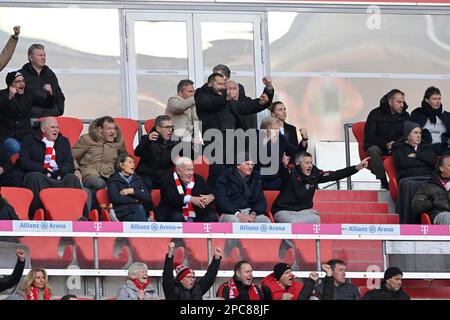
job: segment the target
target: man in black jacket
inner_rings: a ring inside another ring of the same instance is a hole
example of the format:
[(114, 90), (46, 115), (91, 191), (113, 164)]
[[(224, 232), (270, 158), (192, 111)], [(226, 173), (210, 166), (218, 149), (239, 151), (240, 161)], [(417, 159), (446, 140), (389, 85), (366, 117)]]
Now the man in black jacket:
[(36, 118), (50, 116), (61, 116), (64, 112), (65, 97), (59, 85), (58, 80), (55, 74), (46, 64), (46, 58), (45, 47), (41, 44), (32, 44), (28, 50), (28, 58), (29, 62), (22, 67), (21, 72), (27, 81), (27, 87), (32, 93), (33, 98), (32, 117)]
[(214, 196), (210, 192), (203, 177), (194, 173), (194, 165), (191, 159), (184, 157), (179, 157), (175, 163), (175, 171), (167, 174), (162, 178), (161, 191), (161, 200), (159, 205), (155, 210), (156, 220), (166, 222), (217, 222), (217, 217), (211, 205), (214, 200)]
[(37, 130), (25, 137), (22, 147), (19, 159), (19, 164), (21, 169), (25, 174), (23, 186), (33, 191), (34, 197), (30, 207), (29, 216), (32, 220), (35, 210), (42, 207), (39, 197), (39, 193), (42, 189), (49, 188), (82, 188), (80, 180), (74, 175), (74, 160), (71, 152), (69, 140), (60, 134), (57, 120), (53, 117), (45, 117), (40, 124), (40, 130)]
[(253, 281), (253, 270), (250, 264), (246, 261), (240, 261), (235, 264), (234, 269), (234, 274), (232, 278), (228, 281), (222, 284), (218, 289), (217, 293), (217, 297), (220, 297), (226, 300), (263, 300), (264, 296), (262, 290)]
[(201, 279), (197, 280), (196, 279), (194, 271), (190, 268), (184, 265), (180, 265), (176, 267), (176, 278), (173, 274), (173, 262), (175, 250), (175, 243), (170, 242), (168, 246), (168, 254), (166, 254), (163, 273), (163, 279), (162, 284), (165, 297), (168, 300), (203, 300), (203, 296), (211, 287), (214, 283), (220, 266), (220, 262), (222, 258), (222, 250), (218, 247), (215, 248), (213, 259), (209, 266), (205, 275)]
[(363, 296), (362, 300), (410, 300), (409, 295), (403, 291), (402, 287), (402, 281), (403, 273), (399, 268), (395, 267), (390, 267), (385, 271), (383, 280), (382, 280), (380, 289), (374, 289), (369, 291)]
[(9, 276), (0, 277), (0, 292), (1, 292), (8, 289), (13, 287), (19, 283), (25, 266), (25, 252), (20, 249), (16, 249), (16, 254), (18, 258), (12, 274)]
[(409, 114), (405, 111), (408, 107), (404, 99), (404, 93), (397, 89), (393, 89), (381, 98), (379, 107), (372, 110), (369, 114), (366, 121), (364, 133), (364, 148), (368, 153), (371, 159), (371, 171), (381, 182), (382, 188), (389, 189), (389, 185), (387, 181), (383, 163), (383, 156), (390, 155), (393, 143), (402, 137), (403, 129), (403, 123), (409, 119)]
[(368, 157), (355, 166), (348, 167), (334, 172), (324, 172), (315, 167), (312, 162), (312, 155), (307, 152), (299, 152), (295, 158), (295, 167), (288, 168), (289, 157), (284, 157), (283, 162), (285, 169), (283, 172), (283, 183), (281, 190), (272, 207), (272, 211), (276, 222), (287, 223), (320, 223), (320, 218), (316, 210), (312, 209), (314, 193), (320, 183), (340, 180), (356, 173), (363, 168), (367, 168), (368, 162)]

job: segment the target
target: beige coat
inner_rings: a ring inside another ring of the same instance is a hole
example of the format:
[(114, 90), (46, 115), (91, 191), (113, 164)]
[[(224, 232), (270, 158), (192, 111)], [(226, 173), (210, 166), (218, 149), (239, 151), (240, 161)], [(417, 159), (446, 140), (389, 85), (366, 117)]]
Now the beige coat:
[(94, 120), (89, 127), (89, 133), (82, 136), (80, 138), (72, 148), (72, 152), (75, 162), (75, 169), (81, 172), (84, 182), (91, 177), (101, 177), (108, 178), (114, 171), (114, 165), (120, 153), (125, 153), (126, 151), (123, 137), (118, 126), (117, 127), (117, 136), (113, 143), (105, 142), (105, 141), (99, 131), (99, 128), (95, 126), (96, 121)]
[(5, 46), (1, 52), (0, 55), (0, 71), (3, 70), (10, 60), (11, 59), (16, 47), (18, 40), (15, 39), (11, 36), (8, 40)]
[(169, 98), (166, 108), (165, 113), (171, 117), (173, 121), (175, 128), (174, 134), (180, 137), (184, 138), (188, 137), (192, 137), (194, 133), (194, 121), (198, 121), (194, 97), (191, 97), (187, 99), (184, 99), (178, 95), (176, 95)]

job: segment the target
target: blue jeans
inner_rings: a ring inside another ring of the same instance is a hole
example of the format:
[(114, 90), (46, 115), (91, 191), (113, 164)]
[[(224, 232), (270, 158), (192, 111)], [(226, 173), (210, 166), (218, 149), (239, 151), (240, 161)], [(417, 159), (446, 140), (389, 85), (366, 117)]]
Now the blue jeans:
[(11, 138), (7, 138), (4, 143), (6, 151), (7, 156), (10, 157), (15, 154), (16, 154), (20, 153), (21, 149), (21, 144), (17, 139)]

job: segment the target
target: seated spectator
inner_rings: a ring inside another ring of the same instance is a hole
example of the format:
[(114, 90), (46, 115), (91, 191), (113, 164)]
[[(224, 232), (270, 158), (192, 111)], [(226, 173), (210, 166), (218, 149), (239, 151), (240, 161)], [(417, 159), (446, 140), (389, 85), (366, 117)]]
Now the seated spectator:
[(129, 267), (128, 272), (128, 276), (126, 281), (119, 289), (117, 295), (117, 300), (154, 300), (159, 298), (156, 287), (150, 283), (150, 279), (148, 279), (148, 268), (146, 264), (141, 262), (135, 262)]
[[(288, 141), (291, 145), (296, 146), (299, 144), (298, 140), (297, 131), (296, 127), (287, 123), (286, 120), (287, 115), (286, 110), (284, 103), (280, 101), (275, 101), (277, 102), (273, 102), (269, 108), (270, 113), (271, 111), (271, 116), (276, 118), (280, 120), (281, 124), (280, 133), (286, 137)], [(306, 152), (306, 142), (308, 141), (307, 128), (301, 128), (300, 131), (302, 137), (302, 141), (304, 141), (305, 150)]]
[(448, 144), (448, 140), (450, 137), (450, 112), (444, 111), (441, 102), (441, 93), (439, 89), (435, 87), (429, 87), (425, 92), (421, 105), (421, 107), (416, 108), (411, 114), (410, 120), (419, 124), (422, 128), (422, 141), (427, 144), (431, 144), (436, 155), (449, 154), (450, 152)]
[(309, 300), (311, 297), (316, 283), (319, 278), (319, 274), (316, 272), (311, 272), (308, 278), (304, 280), (302, 284), (298, 282), (294, 281), (294, 274), (292, 273), (292, 269), (290, 265), (285, 263), (279, 263), (274, 266), (274, 272), (264, 278), (261, 283), (261, 288), (263, 292), (265, 300)]
[(190, 141), (194, 135), (194, 127), (195, 123), (198, 119), (196, 111), (194, 96), (195, 91), (194, 86), (194, 82), (188, 79), (180, 81), (177, 86), (177, 95), (170, 97), (166, 105), (165, 113), (170, 117), (173, 122), (174, 127), (174, 134), (184, 140), (186, 139)]
[(227, 300), (264, 300), (265, 298), (263, 292), (253, 281), (253, 270), (251, 265), (246, 261), (240, 261), (235, 264), (234, 269), (234, 274), (232, 278), (228, 281), (223, 283), (218, 289), (216, 295)]
[(0, 220), (20, 220), (16, 213), (14, 208), (10, 205), (2, 195), (1, 192), (1, 186), (0, 189)]
[(52, 117), (45, 117), (40, 124), (40, 129), (36, 130), (24, 138), (19, 160), (20, 169), (26, 174), (23, 181), (23, 186), (31, 190), (34, 196), (30, 207), (29, 216), (32, 220), (35, 210), (42, 207), (39, 195), (40, 191), (47, 188), (82, 188), (80, 181), (74, 173), (74, 160), (70, 148), (70, 144), (68, 139), (59, 133), (59, 126), (56, 118)]
[(16, 165), (17, 159), (13, 164), (11, 156), (8, 156), (5, 144), (0, 142), (0, 186), (17, 187), (22, 187), (22, 181), (24, 174), (20, 169), (18, 165)]
[(146, 187), (142, 180), (135, 172), (135, 166), (133, 158), (126, 154), (120, 154), (117, 160), (116, 167), (116, 172), (109, 179), (107, 185), (109, 199), (113, 206), (115, 214), (119, 221), (148, 221), (148, 216), (147, 212), (153, 208), (151, 200), (150, 192)]
[(166, 222), (217, 222), (217, 218), (211, 204), (214, 200), (214, 196), (210, 192), (203, 177), (194, 173), (194, 165), (191, 159), (184, 157), (179, 157), (175, 163), (175, 171), (167, 174), (162, 178), (161, 193), (161, 201), (159, 205), (155, 210), (156, 220)]
[(403, 92), (397, 89), (393, 89), (381, 98), (379, 107), (372, 110), (369, 114), (366, 121), (364, 135), (364, 148), (369, 154), (371, 161), (371, 171), (381, 183), (382, 188), (388, 190), (389, 186), (383, 164), (383, 157), (391, 154), (392, 145), (402, 137), (403, 129), (403, 123), (409, 119), (409, 114), (405, 111), (408, 107), (405, 101)]
[(31, 132), (31, 117), (32, 97), (30, 92), (26, 88), (25, 79), (21, 73), (18, 71), (7, 73), (6, 80), (7, 88), (0, 91), (0, 115), (2, 119), (0, 123), (0, 137), (1, 141), (5, 141), (7, 156), (11, 156), (11, 155), (20, 153), (21, 143), (24, 137)]
[(385, 271), (383, 280), (382, 280), (380, 289), (374, 289), (369, 291), (363, 296), (362, 300), (410, 300), (409, 295), (403, 291), (402, 286), (402, 281), (403, 273), (399, 268), (395, 267), (390, 267)]
[(172, 149), (180, 143), (179, 137), (174, 137), (173, 134), (174, 127), (173, 122), (168, 115), (160, 115), (155, 120), (155, 128), (150, 134), (142, 136), (140, 142), (135, 150), (135, 156), (139, 156), (141, 158), (136, 172), (141, 176), (148, 189), (157, 189), (161, 188), (161, 180), (163, 176), (173, 171), (174, 164), (172, 158)]
[(418, 223), (417, 217), (412, 214), (411, 207), (412, 200), (419, 187), (430, 178), (437, 161), (437, 157), (430, 145), (422, 143), (421, 136), (421, 129), (419, 125), (410, 121), (404, 122), (404, 141), (403, 139), (393, 145), (392, 154), (399, 184), (398, 191), (399, 195), (397, 203), (397, 212), (399, 216), (400, 223)]
[(238, 165), (226, 169), (217, 181), (216, 188), (214, 193), (216, 201), (216, 206), (217, 210), (220, 214), (219, 222), (241, 222), (270, 223), (270, 219), (265, 215), (267, 206), (266, 200), (263, 193), (261, 178), (259, 171), (253, 170), (254, 164), (247, 153), (243, 154), (238, 154)]
[(414, 221), (418, 221), (421, 214), (424, 213), (428, 213), (433, 224), (437, 224), (450, 225), (450, 159), (450, 155), (444, 155), (440, 157), (437, 167), (437, 172), (433, 173), (431, 179), (429, 180), (421, 186), (419, 188), (412, 201), (412, 208), (413, 214), (417, 217)]
[(48, 275), (45, 269), (39, 268), (32, 268), (28, 274), (25, 278), (17, 293), (14, 298), (22, 300), (51, 300), (51, 296), (52, 290), (49, 284)]
[(77, 296), (73, 294), (67, 294), (63, 296), (62, 296), (60, 300), (79, 300)]
[(22, 276), (25, 265), (25, 253), (22, 249), (18, 249), (16, 250), (17, 260), (14, 269), (11, 275), (7, 276), (0, 277), (0, 292), (4, 291), (11, 288), (15, 286), (19, 283)]
[(201, 279), (197, 279), (193, 270), (185, 265), (178, 265), (175, 270), (176, 274), (175, 278), (173, 274), (173, 262), (175, 250), (175, 243), (171, 242), (168, 246), (168, 254), (166, 254), (164, 266), (162, 284), (165, 297), (168, 300), (203, 300), (203, 296), (213, 285), (216, 279), (222, 257), (222, 250), (216, 246), (214, 253), (214, 256), (205, 274)]
[(315, 224), (320, 223), (320, 218), (317, 211), (313, 207), (313, 199), (315, 191), (318, 187), (318, 184), (330, 181), (337, 181), (343, 179), (356, 173), (364, 168), (367, 168), (368, 162), (368, 157), (355, 166), (351, 166), (334, 172), (327, 171), (327, 172), (322, 171), (313, 165), (311, 153), (305, 152), (300, 152), (295, 157), (295, 165), (292, 169), (288, 167), (289, 157), (283, 156), (283, 165), (285, 169), (282, 176), (283, 182), (280, 193), (275, 200), (272, 209), (275, 221), (282, 223), (311, 223)]
[(65, 97), (59, 85), (57, 77), (54, 73), (46, 64), (46, 58), (45, 47), (41, 44), (32, 44), (28, 50), (28, 63), (24, 65), (20, 71), (23, 75), (27, 82), (27, 88), (32, 92), (32, 105), (31, 118), (37, 118), (51, 116), (61, 116), (64, 112)]
[[(94, 191), (105, 188), (107, 179), (114, 173), (115, 163), (121, 153), (126, 153), (125, 144), (120, 129), (112, 118), (108, 116), (95, 119), (89, 126), (89, 130), (88, 134), (82, 135), (73, 147), (72, 152), (75, 162), (75, 173), (83, 183), (83, 186)], [(95, 196), (91, 198), (95, 199)]]
[(16, 46), (18, 42), (18, 38), (20, 33), (20, 26), (14, 26), (13, 30), (14, 34), (9, 38), (5, 46), (1, 52), (0, 55), (0, 71), (2, 71), (9, 62), (15, 50)]
[(330, 270), (330, 274), (325, 277), (324, 282), (318, 285), (315, 289), (316, 295), (322, 300), (329, 300), (330, 296), (327, 292), (329, 289), (327, 287), (327, 281), (331, 284), (331, 300), (360, 300), (361, 298), (359, 290), (356, 286), (352, 284), (347, 281), (345, 272), (346, 268), (346, 264), (344, 261), (337, 259), (333, 259), (329, 261), (323, 266), (325, 270)]

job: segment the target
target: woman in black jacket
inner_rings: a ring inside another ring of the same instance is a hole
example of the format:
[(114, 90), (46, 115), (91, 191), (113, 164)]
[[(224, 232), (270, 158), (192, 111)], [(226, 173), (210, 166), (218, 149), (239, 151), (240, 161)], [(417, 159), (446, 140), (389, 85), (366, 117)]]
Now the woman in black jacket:
[(121, 221), (148, 221), (148, 216), (147, 211), (152, 209), (151, 196), (142, 179), (134, 173), (135, 167), (134, 161), (132, 157), (126, 154), (121, 154), (118, 158), (116, 165), (116, 172), (109, 179), (107, 184), (109, 199), (113, 206), (117, 218)]
[(421, 107), (416, 108), (411, 114), (411, 121), (418, 123), (422, 128), (422, 140), (424, 143), (431, 144), (435, 153), (439, 155), (445, 154), (449, 154), (450, 152), (447, 141), (450, 136), (450, 113), (443, 110), (441, 102), (441, 93), (439, 89), (435, 87), (429, 87), (425, 92), (421, 105)]

